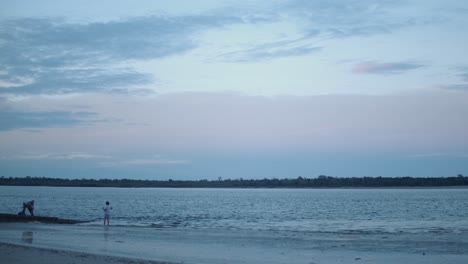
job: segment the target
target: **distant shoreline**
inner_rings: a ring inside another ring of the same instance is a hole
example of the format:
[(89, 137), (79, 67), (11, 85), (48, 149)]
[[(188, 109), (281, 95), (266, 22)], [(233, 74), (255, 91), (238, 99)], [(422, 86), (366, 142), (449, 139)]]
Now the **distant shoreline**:
[(0, 185), (0, 186), (11, 187), (45, 187), (80, 188), (117, 188), (150, 189), (243, 189), (248, 190), (263, 189), (267, 190), (270, 189), (285, 190), (289, 189), (306, 190), (323, 190), (330, 189), (328, 190), (336, 189), (340, 189), (344, 190), (348, 189), (352, 190), (361, 189), (363, 190), (368, 189), (383, 189), (381, 190), (390, 189), (429, 189), (468, 189), (468, 186), (426, 186), (428, 187), (415, 186), (417, 187), (409, 186), (379, 187), (131, 187), (123, 186), (125, 187), (105, 186), (67, 186), (45, 185)]
[(36, 177), (0, 177), (0, 186), (38, 186), (61, 187), (108, 187), (131, 188), (234, 188), (253, 189), (257, 188), (270, 189), (314, 189), (337, 188), (468, 188), (468, 177), (461, 175), (449, 177), (365, 177), (342, 178), (327, 176), (322, 176), (315, 178), (306, 178), (300, 177), (293, 179), (244, 179), (194, 180), (144, 180), (122, 179), (71, 179)]
[(118, 186), (91, 186), (69, 185), (18, 185), (14, 184), (12, 185), (0, 184), (0, 186), (13, 187), (55, 187), (88, 188), (136, 188), (134, 189), (143, 188), (148, 188), (171, 189), (468, 189), (468, 185), (442, 186), (340, 186), (335, 186), (305, 187), (295, 187), (291, 186), (277, 187), (255, 187), (247, 186), (225, 187), (201, 186), (188, 187), (184, 186)]

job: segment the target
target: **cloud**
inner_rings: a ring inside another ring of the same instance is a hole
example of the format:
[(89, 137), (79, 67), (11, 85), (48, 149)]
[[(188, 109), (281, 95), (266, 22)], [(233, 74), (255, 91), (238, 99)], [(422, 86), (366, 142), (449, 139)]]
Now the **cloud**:
[(45, 72), (40, 74), (30, 83), (4, 88), (0, 91), (6, 94), (24, 95), (43, 94), (64, 94), (94, 92), (115, 93), (142, 92), (151, 93), (151, 91), (143, 89), (129, 89), (128, 86), (135, 85), (149, 84), (152, 80), (151, 76), (133, 71), (124, 69), (116, 70), (105, 70), (97, 68), (95, 69), (81, 69), (77, 70), (57, 69), (49, 69)]
[(417, 158), (415, 159), (423, 158), (421, 159), (428, 158), (468, 158), (468, 154), (452, 153), (446, 153), (439, 152), (435, 153), (425, 153), (409, 155), (408, 157), (411, 158)]
[[(104, 116), (117, 115), (124, 121), (120, 124), (112, 122), (99, 127), (102, 137), (95, 136), (96, 131), (80, 127), (69, 132), (64, 139), (57, 138), (45, 139), (44, 135), (30, 136), (26, 139), (29, 143), (35, 138), (41, 138), (45, 141), (63, 142), (72, 137), (80, 141), (83, 134), (87, 135), (87, 143), (104, 148), (120, 148), (114, 142), (122, 142), (126, 152), (130, 149), (139, 153), (157, 149), (163, 152), (175, 153), (179, 151), (191, 153), (202, 153), (212, 151), (223, 153), (247, 152), (251, 153), (275, 151), (280, 152), (307, 150), (317, 151), (382, 149), (399, 150), (409, 147), (420, 153), (420, 148), (436, 148), (467, 147), (466, 134), (468, 123), (464, 121), (468, 115), (467, 94), (463, 93), (459, 94), (441, 91), (434, 94), (423, 94), (376, 96), (345, 95), (313, 96), (281, 96), (273, 97), (247, 96), (225, 93), (184, 93), (159, 95), (147, 100), (127, 99), (125, 109), (121, 104), (113, 103), (102, 110)], [(124, 124), (127, 120), (147, 124), (130, 126)]]
[(351, 71), (357, 74), (400, 74), (412, 70), (424, 67), (424, 65), (418, 64), (401, 62), (397, 63), (383, 63), (368, 61), (370, 62), (365, 62), (359, 63), (354, 66)]
[[(290, 96), (263, 97), (226, 93), (189, 93), (163, 94), (148, 98), (124, 96), (87, 95), (59, 100), (61, 104), (75, 104), (79, 101), (86, 101), (103, 117), (118, 117), (122, 122), (93, 122), (97, 117), (75, 118), (80, 122), (86, 122), (90, 119), (92, 125), (72, 124), (74, 128), (59, 133), (51, 129), (45, 129), (40, 133), (3, 133), (0, 137), (0, 155), (7, 156), (12, 153), (42, 150), (46, 153), (62, 153), (64, 146), (72, 150), (79, 150), (84, 153), (93, 153), (97, 150), (103, 150), (117, 158), (101, 161), (110, 166), (126, 166), (166, 164), (195, 160), (210, 154), (221, 156), (230, 154), (251, 155), (268, 155), (276, 153), (287, 155), (302, 152), (328, 153), (332, 152), (375, 153), (451, 153), (455, 150), (464, 153), (468, 150), (467, 133), (468, 93), (456, 93), (443, 90), (437, 90), (430, 93), (426, 91), (402, 95), (368, 96), (356, 95)], [(51, 105), (55, 108), (58, 100), (46, 98), (40, 101), (40, 105)], [(31, 100), (15, 102), (17, 109), (32, 104)], [(171, 155), (167, 157), (153, 157), (154, 150)], [(128, 122), (146, 125), (127, 125)], [(22, 123), (21, 127), (35, 128)]]
[(264, 13), (271, 19), (264, 22), (276, 23), (283, 22), (294, 24), (302, 38), (266, 43), (242, 50), (232, 52), (221, 55), (222, 59), (229, 62), (243, 62), (258, 61), (286, 57), (303, 55), (319, 51), (323, 48), (309, 43), (327, 39), (345, 38), (390, 33), (402, 28), (435, 23), (438, 18), (423, 16), (416, 14), (404, 15), (408, 13), (399, 12), (402, 7), (401, 3), (393, 1), (352, 0), (319, 1), (293, 0), (258, 10), (258, 13)]
[(466, 73), (462, 73), (461, 76), (463, 79), (463, 81), (468, 82), (468, 72), (464, 72)]
[[(7, 20), (1, 27), (0, 36), (4, 42), (2, 46), (7, 49), (3, 55), (7, 55), (9, 51), (14, 53), (2, 59), (6, 63), (15, 65), (21, 62), (28, 62), (35, 66), (45, 66), (54, 67), (80, 63), (88, 64), (105, 62), (110, 59), (126, 60), (131, 59), (140, 59), (144, 60), (164, 57), (180, 53), (196, 47), (196, 43), (192, 39), (193, 34), (203, 29), (221, 26), (228, 23), (241, 22), (240, 18), (208, 16), (201, 16), (172, 17), (154, 16), (133, 18), (125, 20), (85, 24), (74, 24), (56, 19), (29, 19)], [(18, 58), (14, 55), (24, 55)]]
[(8, 111), (0, 111), (0, 131), (4, 131), (27, 128), (42, 128), (57, 127), (72, 126), (89, 123), (93, 123), (104, 120), (96, 119), (98, 113), (88, 112), (68, 112), (60, 111), (38, 112), (30, 112)]
[(284, 57), (301, 56), (321, 51), (322, 49), (321, 47), (317, 47), (306, 45), (297, 46), (293, 47), (289, 47), (285, 45), (281, 42), (277, 42), (273, 43), (260, 45), (250, 49), (232, 52), (223, 54), (219, 56), (223, 61), (234, 62), (254, 62), (267, 60)]
[(171, 159), (155, 157), (156, 158), (142, 159), (134, 159), (117, 161), (103, 162), (100, 163), (101, 166), (111, 167), (118, 166), (134, 166), (155, 165), (181, 165), (190, 164), (191, 162), (187, 160)]
[(95, 160), (98, 165), (106, 167), (133, 166), (156, 165), (183, 165), (190, 164), (191, 161), (183, 159), (172, 159), (166, 158), (159, 156), (155, 156), (147, 158), (136, 158), (128, 159), (110, 156), (108, 155), (94, 154), (82, 152), (51, 152), (45, 153), (31, 152), (18, 155), (0, 156), (0, 159), (5, 160), (53, 160), (57, 161), (76, 160)]
[(461, 67), (457, 69), (458, 73), (456, 75), (461, 78), (460, 82), (455, 84), (442, 85), (438, 88), (445, 90), (457, 91), (468, 92), (468, 69), (465, 67)]
[(93, 154), (78, 152), (72, 152), (68, 153), (28, 153), (26, 154), (9, 157), (6, 159), (14, 159), (35, 160), (63, 160), (86, 159), (107, 159), (111, 158), (110, 156)]
[(123, 87), (148, 84), (153, 81), (151, 76), (134, 71), (126, 65), (132, 60), (145, 60), (161, 58), (189, 51), (198, 45), (193, 38), (194, 33), (210, 28), (218, 27), (231, 23), (242, 23), (241, 18), (198, 15), (173, 17), (156, 16), (142, 17), (116, 21), (91, 23), (85, 24), (71, 23), (58, 19), (39, 19), (35, 18), (25, 19), (14, 19), (1, 21), (0, 28), (0, 83), (2, 87), (0, 93), (21, 94), (51, 94), (122, 91), (122, 88), (115, 90), (115, 86)]
[(456, 69), (457, 73), (456, 76), (460, 78), (460, 80), (459, 82), (455, 84), (451, 84), (445, 85), (440, 86), (440, 88), (445, 90), (460, 91), (468, 91), (468, 67), (457, 67)]
[(434, 20), (431, 18), (422, 18), (415, 16), (398, 16), (394, 15), (394, 11), (401, 7), (397, 1), (383, 1), (361, 0), (312, 1), (300, 0), (287, 2), (281, 9), (301, 20), (304, 24), (303, 30), (307, 32), (312, 32), (319, 31), (321, 35), (331, 38), (340, 38), (358, 36), (367, 36), (371, 35), (391, 32), (398, 29), (419, 24), (424, 24)]
[(468, 91), (468, 83), (464, 84), (456, 84), (441, 86), (442, 89), (456, 91)]

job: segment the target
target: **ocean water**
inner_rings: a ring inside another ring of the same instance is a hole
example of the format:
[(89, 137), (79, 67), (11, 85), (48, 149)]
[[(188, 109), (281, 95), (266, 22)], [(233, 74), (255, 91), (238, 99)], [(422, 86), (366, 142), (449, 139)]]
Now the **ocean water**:
[(98, 188), (76, 187), (26, 187), (0, 186), (0, 213), (16, 213), (22, 209), (22, 202), (35, 199), (35, 214), (39, 215), (92, 221), (84, 225), (98, 226), (102, 224), (102, 208), (108, 200), (113, 208), (111, 212), (111, 226), (143, 227), (178, 230), (230, 230), (242, 232), (254, 231), (271, 233), (280, 232), (300, 233), (361, 234), (413, 234), (468, 235), (468, 189), (458, 188), (408, 189), (175, 189), (153, 188)]

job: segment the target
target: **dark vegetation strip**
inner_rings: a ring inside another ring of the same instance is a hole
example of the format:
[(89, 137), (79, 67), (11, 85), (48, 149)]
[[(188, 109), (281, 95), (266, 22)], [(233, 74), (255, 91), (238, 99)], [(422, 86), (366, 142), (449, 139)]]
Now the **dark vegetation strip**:
[(459, 174), (458, 176), (448, 177), (358, 177), (346, 178), (326, 176), (322, 175), (315, 178), (308, 178), (300, 177), (293, 179), (245, 179), (241, 178), (237, 179), (199, 180), (146, 180), (124, 179), (71, 179), (36, 177), (0, 177), (0, 185), (7, 186), (51, 186), (74, 187), (157, 187), (180, 188), (315, 188), (354, 187), (433, 187), (456, 186), (468, 186), (468, 177)]

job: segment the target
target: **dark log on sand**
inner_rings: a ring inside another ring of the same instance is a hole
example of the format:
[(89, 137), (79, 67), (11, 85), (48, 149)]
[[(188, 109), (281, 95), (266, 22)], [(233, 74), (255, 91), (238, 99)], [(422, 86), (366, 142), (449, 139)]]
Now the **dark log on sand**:
[(89, 221), (78, 220), (68, 219), (63, 219), (55, 217), (39, 216), (22, 215), (12, 214), (6, 214), (0, 213), (0, 222), (38, 222), (45, 223), (66, 224), (73, 224), (91, 222)]

